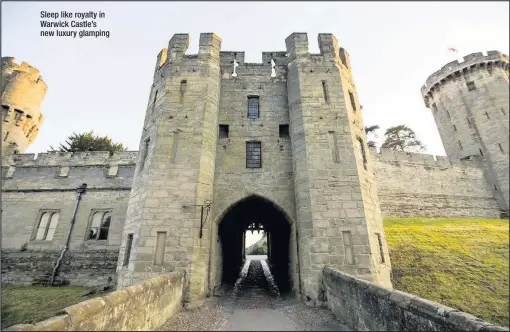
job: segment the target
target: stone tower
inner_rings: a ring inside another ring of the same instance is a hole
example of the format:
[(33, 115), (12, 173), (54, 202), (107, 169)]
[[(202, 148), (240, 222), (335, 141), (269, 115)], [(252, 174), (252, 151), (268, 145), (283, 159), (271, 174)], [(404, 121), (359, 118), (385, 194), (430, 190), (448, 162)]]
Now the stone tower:
[[(215, 254), (224, 256), (223, 262), (231, 260), (229, 254), (236, 246), (234, 236), (225, 235), (222, 218), (228, 219), (229, 211), (250, 211), (254, 213), (274, 210), (275, 205), (290, 223), (290, 239), (271, 237), (271, 243), (288, 241), (289, 252), (288, 267), (298, 279), (296, 289), (306, 298), (317, 302), (324, 301), (321, 278), (323, 267), (327, 265), (391, 288), (390, 263), (376, 188), (373, 167), (368, 150), (361, 110), (352, 76), (349, 55), (331, 34), (319, 34), (320, 54), (309, 54), (307, 33), (294, 33), (286, 39), (287, 52), (262, 52), (263, 63), (244, 63), (244, 52), (220, 52), (221, 39), (212, 33), (202, 33), (200, 37), (198, 55), (185, 55), (189, 38), (187, 34), (175, 34), (168, 45), (158, 56), (140, 146), (140, 153), (133, 181), (117, 268), (117, 287), (124, 287), (169, 271), (184, 270), (186, 274), (184, 301), (189, 307), (198, 304), (211, 290), (214, 271), (219, 270)], [(200, 207), (211, 203), (211, 219), (202, 219)], [(250, 154), (250, 162), (260, 166), (248, 165), (249, 153), (259, 150), (259, 159)], [(231, 241), (232, 246), (220, 246), (220, 242)], [(277, 71), (274, 77), (271, 71), (273, 63)], [(256, 200), (268, 203), (257, 205)]]
[(466, 159), (475, 156), (483, 163), (486, 178), (499, 202), (501, 209), (508, 211), (509, 203), (509, 71), (508, 56), (496, 51), (489, 51), (486, 55), (475, 53), (465, 56), (463, 62), (454, 61), (447, 64), (429, 77), (421, 90), (426, 106), (432, 110), (445, 150), (449, 158), (456, 160)]
[[(204, 297), (207, 268), (208, 236), (200, 238), (196, 235), (200, 226), (200, 213), (193, 209), (186, 209), (182, 206), (199, 205), (212, 200), (215, 153), (216, 149), (218, 108), (220, 88), (220, 71), (219, 56), (221, 39), (213, 33), (201, 33), (198, 55), (185, 55), (190, 37), (186, 34), (176, 34), (172, 38), (167, 49), (162, 50), (158, 57), (140, 145), (140, 154), (135, 173), (126, 219), (118, 266), (118, 287), (127, 286), (167, 271), (182, 269), (186, 271), (185, 303), (196, 302)], [(127, 243), (132, 242), (129, 261), (124, 265)]]
[(2, 129), (2, 155), (5, 156), (15, 153), (23, 153), (36, 137), (43, 120), (40, 107), (47, 90), (47, 85), (43, 80), (38, 70), (24, 62), (20, 65), (16, 64), (14, 57), (2, 57), (2, 91), (1, 102), (3, 122)]
[(289, 57), (287, 87), (294, 170), (297, 221), (300, 237), (301, 277), (305, 295), (314, 300), (321, 300), (320, 285), (323, 265), (328, 265), (350, 274), (364, 278), (384, 286), (391, 287), (390, 274), (390, 264), (372, 165), (369, 154), (360, 105), (352, 76), (349, 55), (343, 48), (339, 48), (337, 39), (331, 34), (319, 34), (318, 39), (320, 54), (309, 54), (307, 33), (294, 33), (286, 39), (287, 52)]

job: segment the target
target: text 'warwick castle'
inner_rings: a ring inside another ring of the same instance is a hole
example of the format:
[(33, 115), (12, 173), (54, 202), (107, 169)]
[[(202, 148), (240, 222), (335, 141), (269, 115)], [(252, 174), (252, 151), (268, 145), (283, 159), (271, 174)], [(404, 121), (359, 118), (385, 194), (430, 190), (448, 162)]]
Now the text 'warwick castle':
[(249, 225), (261, 223), (268, 235), (269, 258), (280, 286), (318, 303), (322, 300), (321, 272), (325, 265), (391, 288), (389, 255), (381, 217), (469, 217), (500, 218), (508, 213), (509, 131), (509, 76), (508, 57), (496, 51), (467, 55), (462, 62), (452, 61), (430, 76), (421, 90), (426, 105), (433, 114), (448, 157), (368, 149), (362, 115), (347, 51), (339, 46), (333, 34), (318, 34), (320, 54), (309, 54), (307, 33), (295, 33), (286, 38), (286, 52), (262, 52), (262, 63), (244, 63), (244, 52), (221, 52), (221, 39), (213, 33), (200, 34), (198, 55), (186, 55), (190, 36), (176, 33), (158, 56), (138, 151), (113, 153), (103, 152), (21, 154), (35, 138), (42, 123), (41, 104), (47, 88), (38, 71), (26, 63), (18, 65), (12, 57), (2, 58), (2, 280), (15, 283), (66, 282), (76, 285), (116, 285), (119, 289), (170, 271), (185, 270), (185, 301), (191, 307), (236, 277), (244, 257), (244, 235)]

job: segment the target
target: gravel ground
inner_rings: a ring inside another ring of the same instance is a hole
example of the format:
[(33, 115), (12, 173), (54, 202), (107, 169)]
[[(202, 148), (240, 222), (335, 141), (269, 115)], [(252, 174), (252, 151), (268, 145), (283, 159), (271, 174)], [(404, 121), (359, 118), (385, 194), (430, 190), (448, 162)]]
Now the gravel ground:
[(272, 280), (268, 280), (264, 275), (264, 271), (259, 260), (254, 260), (248, 263), (247, 275), (241, 275), (235, 287), (228, 290), (221, 298), (215, 297), (207, 298), (204, 304), (201, 308), (190, 310), (183, 310), (175, 315), (157, 331), (210, 331), (233, 330), (257, 330), (257, 320), (261, 329), (267, 330), (268, 325), (270, 330), (276, 330), (280, 327), (285, 330), (291, 330), (322, 331), (348, 331), (345, 325), (341, 324), (329, 310), (325, 308), (310, 307), (291, 297), (281, 296), (273, 291)]

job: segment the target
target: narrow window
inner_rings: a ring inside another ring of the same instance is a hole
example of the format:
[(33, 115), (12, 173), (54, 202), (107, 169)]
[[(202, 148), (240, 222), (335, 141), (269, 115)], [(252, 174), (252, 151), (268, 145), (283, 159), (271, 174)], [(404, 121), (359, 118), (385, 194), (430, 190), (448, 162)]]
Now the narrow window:
[(502, 154), (503, 152), (504, 154), (504, 150), (501, 144), (499, 142), (498, 144), (499, 148)]
[(145, 163), (148, 153), (150, 141), (150, 138), (147, 138), (144, 142), (144, 146), (141, 152), (142, 154), (141, 158), (140, 159), (141, 166), (140, 167), (141, 171), (144, 167)]
[(286, 125), (279, 125), (279, 137), (282, 138), (289, 138), (290, 136), (289, 129), (289, 125), (285, 124)]
[(93, 214), (88, 233), (87, 240), (106, 240), (108, 236), (110, 224), (111, 224), (111, 219), (112, 215), (110, 211), (98, 211)]
[(462, 145), (460, 141), (458, 141), (458, 142), (460, 149), (463, 149)]
[(131, 249), (133, 240), (133, 234), (131, 233), (132, 234), (128, 234), (128, 237), (126, 243), (125, 253), (124, 257), (123, 266), (127, 266), (129, 262), (130, 258)]
[(228, 138), (229, 136), (229, 126), (227, 125), (219, 125), (219, 138)]
[(154, 97), (152, 108), (152, 112), (154, 112), (157, 99), (158, 91), (156, 90)]
[(438, 111), (438, 109), (435, 103), (434, 104), (433, 102), (432, 107), (435, 113), (439, 112)]
[(33, 240), (52, 240), (58, 223), (59, 212), (54, 212), (48, 211), (42, 213), (40, 217), (38, 222), (37, 231)]
[(453, 128), (456, 133), (457, 130), (456, 125), (453, 125)]
[(376, 234), (378, 241), (379, 246), (379, 250), (381, 261), (381, 263), (385, 263), (384, 254), (383, 250), (382, 239), (380, 233), (376, 233)]
[(492, 185), (494, 186), (494, 190), (497, 191), (498, 191), (497, 186), (496, 185)]
[(326, 81), (323, 80), (322, 83), (323, 93), (324, 99), (326, 103), (329, 103), (329, 100), (328, 89)]
[(488, 112), (486, 110), (485, 115), (487, 119), (490, 119)]
[(175, 163), (177, 154), (179, 137), (179, 132), (177, 131), (175, 132), (174, 132), (172, 140), (172, 146), (171, 159), (170, 161), (172, 164)]
[(448, 118), (451, 118), (451, 116), (448, 110), (446, 110), (446, 111)]
[(350, 101), (352, 108), (355, 113), (356, 110), (356, 105), (353, 93), (351, 92), (349, 92)]
[(182, 80), (180, 86), (180, 97), (179, 101), (182, 105), (184, 99), (184, 95), (186, 91), (187, 86), (187, 82), (186, 80)]
[(466, 83), (469, 91), (472, 91), (476, 89), (474, 81), (471, 81)]
[(162, 265), (164, 261), (164, 256), (166, 237), (167, 232), (157, 232), (156, 247), (156, 249), (154, 259), (154, 264), (157, 265)]
[(349, 231), (342, 231), (343, 242), (344, 246), (345, 262), (348, 264), (354, 264), (354, 259), (352, 243), (351, 232)]
[(248, 98), (248, 118), (253, 119), (259, 118), (259, 97), (257, 96), (251, 96), (249, 97)]
[(261, 168), (261, 142), (246, 142), (246, 167), (249, 168)]
[(337, 143), (337, 138), (334, 131), (329, 131), (328, 134), (329, 142), (333, 160), (334, 163), (339, 163), (339, 157)]
[(2, 105), (2, 111), (3, 119), (4, 121), (8, 121), (8, 119), (10, 115), (10, 110), (9, 106), (5, 105)]
[(502, 109), (501, 107), (501, 111), (503, 115), (506, 115), (506, 113), (503, 107)]
[(21, 121), (23, 116), (23, 112), (19, 110), (15, 110), (15, 115), (14, 120), (17, 121)]
[(3, 140), (4, 142), (7, 141), (9, 134), (9, 132), (6, 132), (6, 133)]
[(484, 156), (484, 155), (481, 149), (479, 149), (480, 155), (483, 156)]
[(469, 118), (467, 118), (467, 123), (468, 121), (469, 128), (472, 128), (472, 124)]
[(360, 154), (360, 156), (363, 162), (363, 166), (366, 171), (367, 169), (367, 162), (365, 150), (364, 146), (363, 141), (360, 137), (357, 138), (358, 142), (358, 150)]

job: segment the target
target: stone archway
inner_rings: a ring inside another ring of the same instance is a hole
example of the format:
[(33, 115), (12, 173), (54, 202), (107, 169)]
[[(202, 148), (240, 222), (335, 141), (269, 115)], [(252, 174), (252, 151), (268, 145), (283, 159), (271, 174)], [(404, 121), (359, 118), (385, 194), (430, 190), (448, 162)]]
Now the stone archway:
[(217, 289), (221, 286), (233, 285), (244, 262), (244, 236), (249, 224), (253, 222), (258, 222), (262, 224), (267, 233), (268, 245), (270, 252), (267, 261), (270, 266), (277, 284), (282, 292), (287, 292), (298, 287), (296, 277), (298, 273), (297, 252), (295, 230), (295, 225), (292, 220), (284, 210), (272, 201), (262, 196), (253, 194), (242, 198), (221, 211), (214, 219), (213, 234), (211, 241), (210, 281), (210, 290)]

